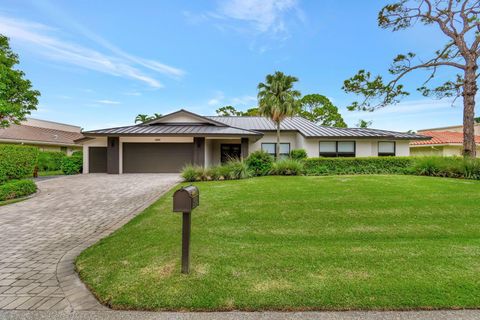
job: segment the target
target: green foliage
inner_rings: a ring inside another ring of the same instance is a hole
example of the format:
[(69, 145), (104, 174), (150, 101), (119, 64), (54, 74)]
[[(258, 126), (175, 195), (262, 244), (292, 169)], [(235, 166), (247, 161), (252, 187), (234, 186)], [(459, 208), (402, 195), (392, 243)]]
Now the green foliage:
[(184, 180), (188, 182), (200, 181), (219, 180), (229, 180), (244, 179), (250, 177), (251, 173), (246, 163), (242, 161), (236, 160), (232, 160), (224, 164), (219, 166), (215, 166), (208, 168), (204, 168), (200, 166), (190, 165), (185, 166), (182, 170), (181, 175)]
[(22, 180), (12, 180), (0, 185), (0, 201), (4, 201), (26, 196), (35, 193), (37, 188), (33, 180), (27, 179)]
[(29, 80), (24, 79), (25, 73), (13, 67), (19, 63), (18, 55), (11, 51), (7, 37), (0, 34), (0, 128), (8, 127), (12, 123), (18, 124), (22, 121), (26, 119), (26, 115), (29, 115), (32, 110), (36, 110), (38, 102), (39, 91), (32, 90), (32, 86)]
[(367, 121), (365, 120), (361, 119), (357, 122), (356, 127), (359, 128), (368, 128), (372, 125), (372, 121)]
[(61, 167), (62, 172), (67, 175), (72, 175), (76, 174), (81, 173), (83, 164), (83, 158), (77, 154), (78, 155), (63, 158), (62, 162)]
[(0, 146), (0, 184), (1, 184), (9, 180), (20, 179), (27, 177), (31, 177), (38, 160), (38, 148), (34, 147), (20, 145), (4, 144)]
[(308, 157), (307, 153), (305, 149), (292, 149), (290, 153), (290, 158), (294, 159), (295, 160), (303, 160), (307, 158)]
[(143, 123), (160, 118), (161, 116), (162, 118), (162, 114), (156, 113), (155, 112), (153, 116), (149, 116), (146, 114), (138, 114), (135, 119), (135, 123)]
[(234, 107), (229, 105), (220, 108), (216, 110), (217, 115), (222, 116), (240, 116), (241, 114), (241, 112), (235, 109), (237, 108)]
[(459, 157), (420, 157), (416, 158), (412, 167), (411, 173), (421, 175), (441, 177), (462, 178), (467, 179), (480, 180), (480, 159), (465, 158)]
[(274, 160), (273, 157), (269, 154), (260, 150), (254, 152), (249, 155), (245, 162), (250, 170), (254, 176), (261, 176), (266, 175), (271, 171)]
[(38, 162), (37, 166), (39, 171), (56, 171), (61, 170), (62, 160), (66, 157), (65, 153), (61, 152), (52, 152), (40, 151), (38, 157)]
[(298, 78), (290, 76), (278, 71), (271, 75), (267, 75), (265, 83), (259, 83), (257, 87), (258, 91), (259, 113), (273, 121), (276, 124), (277, 130), (276, 158), (279, 159), (280, 129), (281, 123), (286, 117), (294, 115), (298, 111), (299, 101), (301, 94), (299, 91), (294, 89), (294, 83), (298, 81)]
[(282, 175), (291, 176), (302, 175), (304, 172), (304, 162), (302, 161), (288, 158), (280, 160), (274, 163), (270, 173), (272, 175)]
[(228, 105), (230, 106), (225, 106), (220, 108), (216, 110), (217, 115), (222, 116), (255, 116), (259, 115), (259, 110), (257, 107), (253, 107), (244, 111), (240, 111), (235, 108), (235, 107)]
[(249, 169), (248, 165), (243, 161), (233, 160), (228, 162), (222, 166), (225, 171), (224, 170), (223, 175), (226, 180), (230, 180), (243, 179), (248, 178), (252, 176), (251, 172)]
[(413, 158), (407, 157), (367, 157), (363, 158), (311, 158), (305, 160), (305, 171), (307, 175), (319, 175), (364, 174), (402, 174), (407, 173), (413, 162)]
[(196, 181), (201, 180), (204, 175), (205, 169), (202, 167), (189, 164), (185, 166), (182, 170), (181, 175), (184, 180), (188, 182), (192, 182)]
[(72, 152), (71, 156), (74, 157), (79, 157), (83, 158), (83, 152), (81, 151), (76, 151)]
[(297, 113), (301, 116), (309, 120), (324, 126), (339, 127), (347, 127), (347, 126), (338, 110), (326, 96), (318, 94), (309, 94), (300, 99), (299, 109)]

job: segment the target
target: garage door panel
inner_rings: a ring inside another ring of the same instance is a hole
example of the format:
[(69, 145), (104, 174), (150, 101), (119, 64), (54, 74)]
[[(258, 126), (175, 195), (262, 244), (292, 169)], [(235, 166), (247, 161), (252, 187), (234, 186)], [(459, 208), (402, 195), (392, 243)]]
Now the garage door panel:
[(123, 143), (123, 173), (165, 173), (180, 172), (185, 165), (193, 162), (193, 143)]
[(89, 173), (106, 173), (107, 171), (107, 147), (89, 147), (88, 150), (89, 158), (88, 165), (89, 169)]

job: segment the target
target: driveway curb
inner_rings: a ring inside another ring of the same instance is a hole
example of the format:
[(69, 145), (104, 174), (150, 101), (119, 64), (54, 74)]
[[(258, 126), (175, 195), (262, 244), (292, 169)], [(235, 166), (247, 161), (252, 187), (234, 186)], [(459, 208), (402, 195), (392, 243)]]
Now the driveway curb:
[[(77, 310), (104, 311), (110, 309), (99, 302), (79, 277), (75, 269), (75, 259), (80, 253), (100, 240), (106, 237), (130, 221), (134, 217), (150, 206), (160, 197), (170, 190), (173, 186), (166, 186), (140, 204), (140, 205), (125, 216), (109, 225), (104, 229), (97, 232), (91, 235), (88, 240), (81, 243), (69, 251), (65, 253), (57, 265), (56, 273), (59, 284), (69, 304), (70, 311)], [(177, 183), (181, 182), (180, 178)]]

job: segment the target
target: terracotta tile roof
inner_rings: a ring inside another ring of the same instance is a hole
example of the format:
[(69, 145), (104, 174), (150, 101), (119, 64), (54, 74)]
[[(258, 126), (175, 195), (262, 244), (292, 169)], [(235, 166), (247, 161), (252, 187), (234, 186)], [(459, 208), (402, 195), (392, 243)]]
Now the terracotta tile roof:
[[(463, 132), (439, 131), (424, 131), (417, 134), (432, 137), (428, 140), (411, 141), (410, 145), (429, 145), (436, 144), (434, 145), (443, 144), (463, 144)], [(480, 144), (480, 136), (475, 136), (475, 140), (477, 144)]]
[(53, 129), (45, 128), (23, 125), (12, 125), (9, 127), (4, 129), (0, 129), (0, 140), (6, 140), (27, 141), (50, 144), (67, 145), (75, 145), (74, 140), (82, 138), (83, 137), (82, 133), (65, 131)]

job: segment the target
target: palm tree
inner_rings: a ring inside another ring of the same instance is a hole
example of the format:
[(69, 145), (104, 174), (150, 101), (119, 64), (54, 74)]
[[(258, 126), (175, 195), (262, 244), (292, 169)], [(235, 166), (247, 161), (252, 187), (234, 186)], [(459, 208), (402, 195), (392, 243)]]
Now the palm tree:
[(162, 114), (156, 113), (154, 113), (153, 117), (154, 119), (158, 119), (158, 118), (162, 117)]
[(139, 122), (142, 123), (143, 123), (147, 121), (151, 120), (151, 117), (147, 116), (149, 115), (143, 114), (138, 114), (135, 119), (135, 123)]
[(280, 129), (281, 123), (286, 117), (294, 115), (297, 109), (298, 101), (301, 95), (299, 91), (293, 89), (293, 84), (299, 80), (296, 77), (287, 75), (278, 71), (271, 75), (272, 74), (267, 75), (265, 83), (259, 83), (257, 87), (259, 91), (257, 96), (258, 100), (260, 114), (271, 119), (276, 125), (277, 132), (276, 155), (276, 159), (279, 159), (280, 147)]

